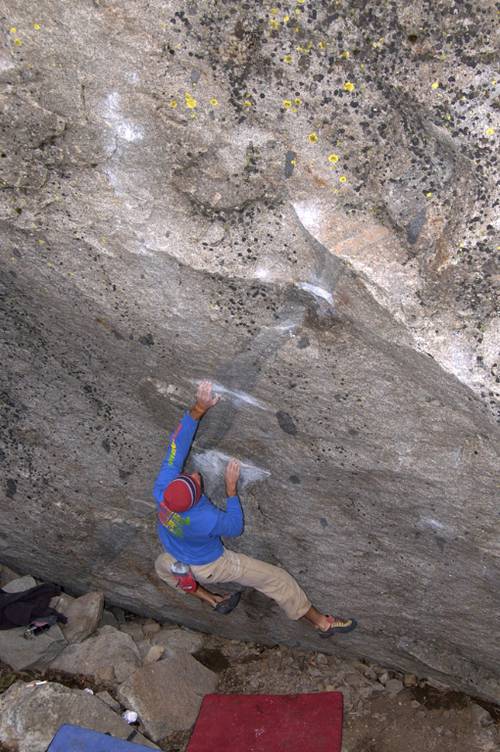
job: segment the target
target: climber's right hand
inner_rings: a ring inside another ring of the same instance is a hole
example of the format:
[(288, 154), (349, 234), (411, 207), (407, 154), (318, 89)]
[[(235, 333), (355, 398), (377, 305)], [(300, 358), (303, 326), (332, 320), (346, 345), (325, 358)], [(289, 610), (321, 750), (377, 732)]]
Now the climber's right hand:
[(205, 380), (198, 385), (195, 405), (191, 408), (190, 413), (195, 420), (199, 420), (208, 410), (219, 402), (220, 396), (217, 395), (213, 396), (212, 391), (213, 386), (211, 381)]
[(241, 466), (239, 461), (233, 458), (228, 462), (225, 471), (225, 478), (226, 496), (237, 496), (237, 485), (240, 475)]

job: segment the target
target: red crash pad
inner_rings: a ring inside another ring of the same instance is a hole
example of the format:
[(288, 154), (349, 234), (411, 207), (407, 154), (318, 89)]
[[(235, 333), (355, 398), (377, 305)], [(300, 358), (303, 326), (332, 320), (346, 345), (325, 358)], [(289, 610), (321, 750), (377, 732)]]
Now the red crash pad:
[(204, 698), (196, 724), (186, 752), (341, 752), (343, 705), (342, 693), (337, 692), (292, 695), (208, 695)]

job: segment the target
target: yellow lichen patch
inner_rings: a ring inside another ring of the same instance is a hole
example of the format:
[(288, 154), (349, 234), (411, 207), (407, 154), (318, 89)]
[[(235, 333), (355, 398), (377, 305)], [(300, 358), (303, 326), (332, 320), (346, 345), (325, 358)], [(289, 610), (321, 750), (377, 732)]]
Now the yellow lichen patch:
[(176, 100), (175, 99), (171, 99), (169, 103), (169, 106), (173, 109), (177, 108), (178, 104)]
[(295, 14), (298, 16), (300, 16), (302, 13), (303, 12), (302, 9), (297, 7), (297, 8), (294, 9)]
[(212, 97), (209, 101), (210, 105), (214, 106), (215, 107), (219, 105), (219, 104), (218, 100), (214, 97)]
[(314, 143), (313, 144), (318, 142), (318, 136), (316, 132), (312, 132), (308, 135), (308, 139), (310, 143)]
[(282, 106), (286, 109), (290, 109), (292, 106), (292, 101), (287, 99), (286, 99), (282, 101)]
[(302, 102), (303, 101), (299, 98), (295, 98), (294, 100), (294, 104), (297, 106), (300, 106)]
[(276, 30), (278, 30), (280, 25), (280, 21), (278, 19), (272, 18), (269, 21), (269, 25), (271, 29)]
[(326, 48), (326, 44), (325, 42), (321, 40), (318, 44), (318, 48), (320, 49), (324, 49)]
[(485, 132), (487, 136), (493, 136), (495, 133), (495, 129), (491, 127), (488, 127)]
[(197, 101), (192, 95), (187, 92), (185, 92), (185, 103), (187, 108), (190, 109), (195, 109), (197, 106)]
[(346, 81), (343, 85), (343, 89), (348, 92), (352, 93), (355, 89), (355, 85), (351, 82), (350, 81)]
[(334, 164), (338, 162), (340, 158), (339, 155), (335, 154), (336, 153), (331, 153), (328, 157), (328, 161), (333, 164)]
[(343, 175), (339, 177), (339, 182), (343, 184), (347, 182), (347, 177), (344, 175)]
[(252, 107), (253, 104), (252, 101), (247, 99), (243, 101), (243, 106), (247, 107)]
[(431, 191), (427, 191), (429, 192), (426, 192), (425, 196), (428, 198), (432, 198), (433, 194)]
[(286, 54), (283, 58), (283, 62), (290, 64), (292, 63), (292, 55), (288, 54)]
[(431, 85), (431, 89), (436, 90), (438, 89), (440, 85), (439, 81), (434, 81)]
[(38, 23), (34, 23), (33, 25), (33, 29), (38, 31), (39, 30), (41, 29), (41, 25)]
[(14, 26), (12, 26), (9, 30), (11, 34), (13, 34), (17, 33), (17, 28)]
[(271, 15), (275, 15), (274, 16), (279, 14), (279, 9), (275, 7), (272, 7), (270, 11)]
[(24, 43), (23, 42), (21, 39), (17, 38), (14, 39), (14, 43), (16, 46), (20, 46)]
[(296, 166), (296, 159), (292, 159), (291, 158), (290, 163), (292, 166)]
[(340, 55), (341, 58), (344, 59), (349, 59), (350, 55), (350, 52), (346, 50), (344, 50)]

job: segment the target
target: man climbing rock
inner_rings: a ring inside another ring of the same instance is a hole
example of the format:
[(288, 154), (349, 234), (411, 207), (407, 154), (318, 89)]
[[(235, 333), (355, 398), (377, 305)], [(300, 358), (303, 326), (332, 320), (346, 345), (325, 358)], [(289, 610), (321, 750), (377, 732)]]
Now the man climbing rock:
[[(356, 626), (355, 620), (324, 615), (314, 608), (294, 578), (283, 569), (224, 548), (221, 537), (239, 536), (243, 531), (243, 513), (237, 490), (240, 468), (238, 461), (232, 458), (225, 469), (226, 511), (218, 510), (203, 492), (203, 481), (199, 472), (186, 474), (182, 471), (200, 420), (204, 414), (218, 402), (220, 398), (212, 396), (212, 383), (204, 380), (198, 388), (195, 404), (183, 417), (170, 437), (167, 452), (154, 486), (154, 496), (157, 503), (157, 531), (165, 552), (156, 559), (155, 568), (159, 577), (173, 588), (183, 584), (185, 591), (210, 605), (217, 613), (228, 614), (238, 605), (241, 593), (220, 596), (206, 589), (201, 585), (232, 582), (254, 588), (276, 601), (290, 619), (297, 620), (303, 617), (317, 629), (323, 638), (339, 632), (351, 632)], [(188, 565), (192, 574), (183, 580), (173, 574), (172, 567), (176, 562)]]

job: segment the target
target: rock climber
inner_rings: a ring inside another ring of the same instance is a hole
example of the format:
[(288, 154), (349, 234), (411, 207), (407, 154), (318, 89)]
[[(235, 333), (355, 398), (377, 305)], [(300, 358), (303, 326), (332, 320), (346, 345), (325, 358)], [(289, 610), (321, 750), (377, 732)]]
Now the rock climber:
[(225, 595), (216, 594), (204, 588), (204, 584), (232, 582), (254, 588), (276, 601), (291, 620), (304, 618), (314, 626), (323, 638), (339, 632), (351, 632), (356, 626), (356, 621), (322, 614), (314, 607), (293, 577), (283, 569), (230, 550), (223, 545), (221, 537), (241, 536), (244, 525), (243, 513), (237, 490), (241, 466), (235, 458), (229, 461), (225, 470), (226, 511), (217, 508), (204, 493), (202, 477), (199, 472), (183, 473), (183, 468), (201, 418), (208, 410), (216, 405), (220, 398), (212, 395), (212, 383), (204, 380), (198, 387), (195, 404), (183, 417), (170, 437), (167, 452), (154, 486), (154, 496), (157, 503), (157, 531), (165, 552), (156, 557), (155, 568), (158, 576), (172, 587), (182, 586), (182, 581), (171, 571), (176, 562), (189, 566), (188, 586), (185, 591), (210, 605), (217, 613), (228, 614), (237, 606), (242, 592)]

